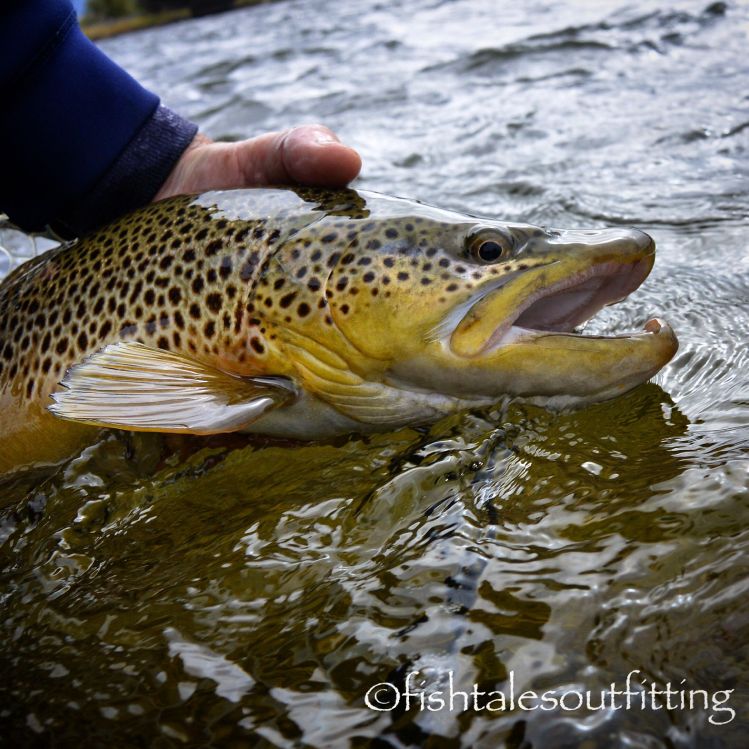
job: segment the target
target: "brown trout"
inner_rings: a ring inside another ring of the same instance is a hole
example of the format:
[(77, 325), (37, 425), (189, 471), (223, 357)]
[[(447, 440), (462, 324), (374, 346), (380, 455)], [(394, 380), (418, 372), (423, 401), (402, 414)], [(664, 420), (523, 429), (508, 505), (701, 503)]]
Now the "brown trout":
[(608, 337), (579, 335), (573, 331), (605, 305), (623, 299), (642, 283), (655, 261), (651, 237), (637, 230), (559, 231), (469, 216), (375, 193), (310, 189), (246, 189), (174, 198), (142, 208), (98, 231), (22, 265), (0, 284), (0, 472), (64, 459), (93, 439), (97, 427), (195, 434), (242, 431), (302, 439), (428, 423), (457, 410), (496, 403), (507, 396), (525, 396), (559, 406), (607, 399), (646, 381), (672, 358), (679, 344), (668, 324), (650, 319), (641, 333)]

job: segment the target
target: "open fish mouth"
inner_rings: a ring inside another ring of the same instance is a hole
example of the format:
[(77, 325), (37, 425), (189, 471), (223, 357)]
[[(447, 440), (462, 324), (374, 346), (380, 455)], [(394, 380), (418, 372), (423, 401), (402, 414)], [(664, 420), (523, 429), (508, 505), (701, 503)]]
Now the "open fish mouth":
[[(501, 322), (485, 345), (483, 353), (505, 344), (542, 335), (561, 334), (571, 336), (601, 339), (627, 337), (633, 333), (622, 333), (614, 336), (586, 335), (578, 330), (580, 326), (587, 322), (603, 308), (623, 300), (640, 286), (651, 270), (653, 259), (649, 256), (628, 264), (612, 261), (598, 263), (570, 276), (538, 289), (516, 309), (514, 316)], [(649, 320), (645, 325), (645, 330), (650, 333), (661, 333), (668, 327), (665, 323)]]

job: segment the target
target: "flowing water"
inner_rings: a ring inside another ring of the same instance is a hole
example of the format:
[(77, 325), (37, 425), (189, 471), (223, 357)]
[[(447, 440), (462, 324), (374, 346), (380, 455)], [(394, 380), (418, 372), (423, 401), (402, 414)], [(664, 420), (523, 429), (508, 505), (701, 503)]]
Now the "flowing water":
[[(288, 0), (119, 37), (102, 44), (104, 50), (214, 137), (237, 138), (301, 122), (324, 121), (362, 151), (365, 164), (360, 186), (479, 214), (569, 228), (636, 225), (652, 233), (659, 247), (656, 268), (642, 289), (589, 324), (589, 333), (635, 329), (654, 314), (670, 321), (681, 339), (680, 352), (656, 380), (614, 401), (564, 414), (518, 404), (451, 418), (431, 428), (317, 444), (281, 444), (236, 437), (186, 440), (108, 435), (58, 470), (16, 480), (2, 489), (0, 744), (70, 747), (364, 747), (744, 747), (749, 726), (749, 240), (749, 55), (749, 5), (736, 2), (534, 0), (524, 3), (467, 0), (363, 1)], [(33, 252), (26, 238), (5, 230), (0, 272)], [(406, 710), (405, 687), (448, 698), (452, 682), (454, 709), (421, 709), (418, 696)], [(600, 695), (634, 671), (630, 706)], [(474, 686), (495, 695), (468, 706), (458, 693)], [(516, 701), (523, 690), (551, 691), (546, 702)], [(651, 695), (670, 684), (676, 696)]]

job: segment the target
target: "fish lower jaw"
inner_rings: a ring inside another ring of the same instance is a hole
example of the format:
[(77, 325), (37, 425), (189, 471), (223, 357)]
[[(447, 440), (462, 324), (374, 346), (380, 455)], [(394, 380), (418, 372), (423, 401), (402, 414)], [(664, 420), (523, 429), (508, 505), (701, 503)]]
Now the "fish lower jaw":
[(531, 342), (536, 339), (551, 336), (563, 336), (581, 339), (604, 340), (626, 339), (651, 335), (656, 337), (669, 338), (675, 337), (671, 326), (666, 322), (658, 318), (650, 318), (643, 326), (642, 330), (606, 336), (600, 335), (588, 335), (573, 331), (550, 331), (524, 328), (512, 324), (502, 337), (493, 347), (495, 349), (516, 343)]

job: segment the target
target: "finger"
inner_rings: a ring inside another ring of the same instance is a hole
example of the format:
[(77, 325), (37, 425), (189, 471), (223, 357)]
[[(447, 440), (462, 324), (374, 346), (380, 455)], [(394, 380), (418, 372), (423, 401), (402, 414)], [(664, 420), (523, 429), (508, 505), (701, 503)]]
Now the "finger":
[(234, 145), (238, 171), (243, 175), (244, 186), (261, 185), (300, 184), (322, 186), (344, 186), (357, 176), (361, 168), (361, 159), (356, 151), (340, 143), (336, 135), (326, 127), (309, 124), (278, 133), (269, 133)]
[(361, 158), (355, 150), (342, 144), (333, 132), (323, 126), (306, 126), (289, 130), (281, 138), (281, 160), (291, 182), (308, 185), (336, 187), (348, 184), (359, 174), (361, 167)]

